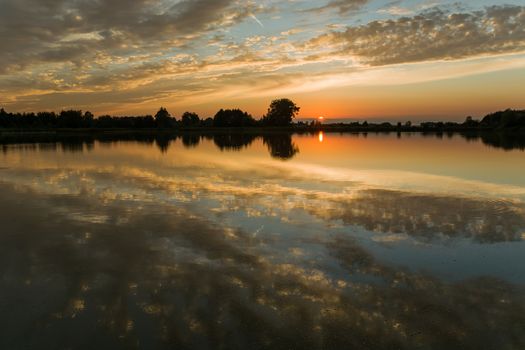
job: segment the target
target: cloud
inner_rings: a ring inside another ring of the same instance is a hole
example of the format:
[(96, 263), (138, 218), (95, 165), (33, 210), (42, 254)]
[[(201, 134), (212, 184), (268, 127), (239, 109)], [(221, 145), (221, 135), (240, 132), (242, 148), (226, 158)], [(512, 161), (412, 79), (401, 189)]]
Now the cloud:
[(3, 44), (4, 53), (0, 58), (0, 73), (21, 70), (32, 64), (44, 62), (70, 62), (77, 65), (90, 63), (98, 55), (104, 53), (114, 56), (124, 56), (132, 52), (147, 51), (153, 48), (162, 50), (169, 47), (184, 45), (199, 38), (206, 33), (227, 28), (258, 12), (261, 7), (249, 2), (243, 2), (235, 0), (184, 0), (168, 6), (165, 1), (159, 0), (70, 1), (66, 0), (4, 0), (0, 17), (0, 40)]
[(360, 9), (370, 1), (368, 0), (330, 0), (326, 5), (308, 10), (310, 11), (314, 11), (316, 12), (328, 10), (335, 9), (342, 15), (352, 12), (358, 11)]
[(378, 13), (382, 13), (389, 14), (395, 16), (401, 16), (412, 15), (414, 12), (412, 10), (405, 8), (397, 6), (390, 6), (392, 7), (385, 8), (378, 10)]
[[(435, 60), (453, 60), (483, 55), (495, 55), (524, 51), (524, 9), (519, 6), (495, 6), (468, 13), (452, 13), (434, 8), (424, 10), (422, 6), (416, 7), (413, 12), (424, 11), (417, 15), (354, 25), (331, 23), (335, 11), (343, 15), (357, 11), (367, 4), (366, 0), (325, 2), (314, 10), (324, 12), (320, 17), (305, 12), (304, 7), (312, 9), (312, 2), (298, 2), (275, 5), (271, 2), (261, 4), (251, 1), (229, 0), (131, 0), (99, 1), (77, 0), (3, 0), (0, 15), (0, 37), (3, 53), (0, 57), (0, 103), (4, 108), (27, 111), (31, 109), (88, 108), (98, 113), (150, 113), (153, 104), (209, 103), (213, 99), (243, 95), (248, 98), (312, 91), (364, 81), (372, 75), (385, 76), (374, 67), (409, 62), (417, 63)], [(428, 79), (440, 79), (448, 67), (440, 66), (438, 70), (424, 76)], [(400, 2), (386, 4), (380, 11), (396, 12)], [(253, 27), (258, 19), (266, 27), (257, 29), (258, 35), (245, 30)], [(283, 18), (278, 20), (263, 15), (276, 12), (278, 8)], [(289, 21), (286, 9), (298, 17)], [(382, 82), (389, 79), (371, 79), (372, 83)], [(193, 101), (184, 98), (193, 96)]]
[(525, 6), (489, 6), (483, 10), (470, 13), (449, 13), (440, 9), (429, 10), (412, 17), (403, 17), (398, 19), (375, 21), (359, 26), (349, 26), (343, 31), (336, 31), (322, 35), (310, 41), (311, 47), (332, 47), (331, 55), (338, 53), (354, 57), (366, 64), (376, 66), (410, 62), (419, 62), (431, 60), (448, 60), (465, 58), (473, 56), (517, 52), (525, 50)]

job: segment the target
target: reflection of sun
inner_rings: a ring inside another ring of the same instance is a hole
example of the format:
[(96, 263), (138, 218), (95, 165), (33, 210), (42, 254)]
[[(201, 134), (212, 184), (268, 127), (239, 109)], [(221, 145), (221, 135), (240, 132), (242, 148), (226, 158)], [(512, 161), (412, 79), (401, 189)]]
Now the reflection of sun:
[(324, 134), (321, 130), (318, 135), (319, 141), (321, 144), (324, 140)]

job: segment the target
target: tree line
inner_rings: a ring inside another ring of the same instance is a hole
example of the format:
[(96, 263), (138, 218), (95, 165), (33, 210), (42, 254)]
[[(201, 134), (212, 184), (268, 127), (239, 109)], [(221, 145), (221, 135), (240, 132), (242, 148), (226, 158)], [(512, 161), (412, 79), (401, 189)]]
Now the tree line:
[[(338, 123), (324, 124), (313, 122), (307, 126), (324, 131), (355, 132), (430, 132), (434, 133), (447, 132), (489, 131), (516, 132), (525, 133), (525, 110), (517, 110), (507, 109), (507, 110), (490, 113), (478, 121), (469, 115), (463, 122), (448, 122), (438, 121), (422, 122), (416, 125), (410, 121), (394, 123), (386, 122), (376, 123), (362, 122)], [(299, 121), (298, 126), (306, 125)]]
[[(283, 98), (272, 101), (266, 114), (258, 120), (248, 113), (239, 109), (221, 109), (212, 117), (202, 118), (195, 112), (185, 112), (178, 118), (173, 117), (166, 108), (161, 107), (155, 115), (133, 116), (112, 116), (106, 115), (95, 117), (90, 111), (84, 112), (77, 110), (66, 110), (59, 113), (51, 112), (25, 113), (9, 113), (0, 108), (0, 128), (27, 129), (74, 129), (81, 128), (110, 129), (114, 128), (127, 129), (160, 129), (191, 128), (286, 127), (291, 126), (301, 108), (288, 98)], [(302, 121), (293, 124), (297, 129), (305, 129), (343, 131), (423, 131), (436, 132), (478, 130), (500, 130), (525, 132), (525, 110), (516, 110), (509, 109), (489, 114), (480, 120), (476, 120), (472, 117), (467, 117), (464, 122), (422, 122), (418, 125), (414, 125), (410, 121), (394, 123), (387, 122), (377, 123), (362, 122), (338, 123), (321, 123), (317, 121), (306, 122)]]
[(79, 110), (64, 110), (59, 113), (51, 112), (25, 113), (9, 113), (0, 108), (0, 128), (19, 128), (23, 129), (30, 128), (36, 129), (43, 128), (66, 128), (70, 129), (81, 128), (118, 128), (141, 129), (191, 127), (244, 127), (267, 126), (289, 126), (297, 115), (300, 109), (294, 102), (286, 98), (271, 101), (267, 114), (258, 120), (248, 113), (239, 109), (220, 109), (213, 118), (202, 118), (195, 112), (186, 112), (178, 119), (170, 115), (166, 108), (161, 107), (155, 115), (133, 116), (117, 116), (104, 115), (96, 117), (89, 111), (83, 112)]

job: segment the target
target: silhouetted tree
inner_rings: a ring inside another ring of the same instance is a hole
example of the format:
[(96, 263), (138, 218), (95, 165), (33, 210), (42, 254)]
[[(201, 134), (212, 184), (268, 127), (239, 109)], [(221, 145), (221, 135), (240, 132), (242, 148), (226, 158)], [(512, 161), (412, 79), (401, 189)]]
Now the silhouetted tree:
[(38, 114), (37, 112), (37, 117), (41, 126), (48, 127), (52, 127), (56, 126), (57, 122), (57, 117), (55, 113), (53, 112), (39, 112)]
[(90, 111), (86, 111), (84, 114), (83, 119), (83, 125), (86, 127), (92, 127), (94, 123), (94, 116)]
[(480, 126), (485, 128), (500, 129), (520, 129), (525, 132), (525, 110), (519, 111), (508, 109), (507, 110), (498, 112), (492, 113), (484, 117), (480, 123)]
[(202, 126), (207, 127), (212, 127), (214, 123), (214, 122), (213, 118), (209, 117), (207, 118), (206, 119), (202, 121)]
[(66, 111), (61, 111), (61, 112), (58, 117), (58, 125), (59, 127), (70, 128), (79, 128), (84, 127), (82, 111), (78, 110), (68, 110)]
[(268, 110), (267, 114), (263, 117), (261, 121), (263, 125), (274, 126), (286, 126), (291, 124), (293, 119), (295, 118), (300, 109), (294, 102), (289, 99), (284, 98), (272, 101)]
[(200, 119), (198, 115), (198, 114), (191, 112), (186, 112), (182, 115), (181, 119), (182, 125), (187, 127), (190, 126), (196, 126), (200, 124)]
[(479, 125), (479, 121), (475, 120), (470, 116), (468, 116), (465, 121), (464, 120), (463, 126), (471, 128), (478, 127)]
[(254, 126), (256, 123), (255, 119), (249, 114), (238, 109), (229, 110), (231, 109), (224, 110), (222, 109), (215, 114), (213, 121), (213, 126), (218, 127), (239, 127)]
[(169, 113), (166, 108), (162, 107), (161, 107), (155, 116), (155, 119), (157, 126), (163, 128), (172, 126), (171, 125), (171, 118)]

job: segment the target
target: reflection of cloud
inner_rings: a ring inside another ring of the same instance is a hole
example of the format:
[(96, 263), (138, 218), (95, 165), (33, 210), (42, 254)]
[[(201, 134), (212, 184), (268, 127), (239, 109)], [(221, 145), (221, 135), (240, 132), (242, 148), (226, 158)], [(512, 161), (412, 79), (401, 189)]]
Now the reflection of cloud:
[[(330, 168), (318, 169), (296, 163), (253, 163), (248, 160), (226, 162), (218, 161), (215, 155), (201, 154), (197, 158), (177, 152), (167, 156), (176, 159), (175, 163), (162, 164), (146, 155), (142, 158), (131, 154), (128, 163), (121, 158), (105, 158), (104, 162), (97, 158), (70, 163), (71, 169), (58, 168), (53, 157), (48, 162), (35, 159), (25, 165), (19, 164), (3, 171), (3, 179), (22, 185), (31, 183), (36, 190), (53, 193), (91, 194), (104, 203), (127, 199), (147, 202), (168, 203), (172, 201), (189, 204), (203, 200), (201, 212), (213, 213), (219, 217), (237, 212), (251, 218), (273, 217), (292, 225), (302, 221), (293, 212), (310, 215), (308, 220), (316, 220), (329, 225), (360, 226), (370, 231), (388, 234), (407, 234), (419, 240), (436, 242), (457, 238), (468, 238), (474, 241), (488, 243), (520, 240), (525, 226), (525, 207), (519, 199), (523, 192), (513, 193), (514, 187), (485, 184), (474, 184), (474, 191), (468, 188), (473, 184), (467, 181), (445, 182), (446, 178), (415, 174), (388, 172), (379, 174), (372, 172), (330, 172)], [(241, 137), (232, 139), (227, 134), (213, 141), (225, 147), (240, 147), (253, 141), (253, 137)], [(84, 213), (77, 217), (87, 222), (108, 221), (105, 216)], [(406, 187), (386, 181), (394, 175), (402, 182), (407, 182), (413, 187)], [(428, 183), (440, 183), (447, 191), (436, 186), (430, 191)], [(385, 190), (378, 186), (381, 182), (387, 187), (398, 190)], [(288, 140), (286, 148), (294, 142)], [(91, 152), (97, 153), (97, 145)], [(26, 146), (17, 150), (22, 153)], [(426, 187), (417, 187), (420, 182)], [(30, 147), (27, 152), (35, 151)]]
[(385, 190), (368, 190), (359, 192), (352, 200), (337, 199), (333, 202), (328, 210), (311, 208), (312, 213), (328, 220), (341, 220), (347, 224), (362, 226), (371, 231), (390, 233), (405, 233), (414, 237), (426, 240), (432, 240), (443, 236), (450, 238), (468, 237), (479, 242), (495, 242), (521, 240), (520, 234), (525, 226), (525, 207), (510, 202), (480, 199), (407, 193)]
[[(0, 219), (4, 223), (0, 238), (0, 286), (2, 290), (0, 344), (2, 348), (25, 347), (50, 347), (58, 342), (66, 347), (77, 347), (81, 344), (127, 348), (146, 343), (153, 347), (199, 348), (206, 344), (227, 348), (363, 348), (385, 349), (394, 348), (472, 348), (523, 347), (525, 336), (518, 325), (525, 322), (525, 303), (522, 288), (492, 279), (478, 279), (452, 284), (431, 277), (382, 264), (354, 241), (342, 236), (311, 242), (329, 253), (322, 258), (330, 263), (328, 269), (321, 263), (274, 261), (286, 257), (277, 248), (283, 241), (263, 242), (240, 230), (216, 226), (207, 220), (175, 205), (156, 202), (151, 203), (116, 200), (101, 206), (97, 197), (90, 194), (79, 196), (37, 193), (22, 186), (16, 189), (4, 184), (0, 186)], [(63, 215), (59, 208), (107, 217), (108, 221), (91, 223)], [(343, 270), (336, 278), (329, 275), (335, 264)]]

